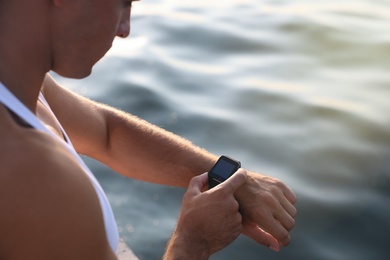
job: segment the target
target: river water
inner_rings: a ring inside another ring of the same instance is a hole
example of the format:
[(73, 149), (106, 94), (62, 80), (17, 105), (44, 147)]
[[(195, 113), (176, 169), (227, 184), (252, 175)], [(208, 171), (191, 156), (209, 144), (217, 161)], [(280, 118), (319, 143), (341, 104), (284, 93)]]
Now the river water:
[[(228, 247), (215, 255), (210, 259), (256, 259), (375, 260), (386, 259), (390, 252), (390, 146), (390, 0), (216, 0), (212, 1), (200, 0), (144, 0), (133, 4), (132, 35), (127, 39), (115, 41), (112, 50), (98, 63), (90, 77), (80, 81), (56, 78), (67, 87), (93, 99), (118, 107), (182, 136), (217, 154), (227, 154), (241, 160), (244, 167), (277, 177), (291, 187), (298, 196), (296, 225), (292, 233), (291, 245), (275, 253), (242, 236)], [(97, 162), (86, 159), (106, 190), (116, 215), (121, 235), (141, 259), (161, 259), (167, 241), (174, 227), (180, 206), (182, 189), (149, 184), (124, 178)]]

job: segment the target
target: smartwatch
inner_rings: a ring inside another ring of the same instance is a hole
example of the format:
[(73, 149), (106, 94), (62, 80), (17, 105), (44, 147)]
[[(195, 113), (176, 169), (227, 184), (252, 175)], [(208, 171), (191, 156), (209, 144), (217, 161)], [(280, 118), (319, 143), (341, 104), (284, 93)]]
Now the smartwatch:
[(208, 179), (209, 189), (213, 188), (227, 179), (232, 175), (241, 167), (241, 163), (238, 161), (223, 155), (218, 160), (208, 173)]

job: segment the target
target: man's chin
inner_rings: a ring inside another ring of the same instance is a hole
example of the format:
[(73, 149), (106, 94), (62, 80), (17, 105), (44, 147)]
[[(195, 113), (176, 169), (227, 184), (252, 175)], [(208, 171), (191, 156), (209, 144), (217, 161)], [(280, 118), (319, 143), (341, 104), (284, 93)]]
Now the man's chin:
[(53, 69), (54, 72), (61, 76), (66, 78), (77, 79), (82, 79), (88, 77), (92, 72), (92, 67), (88, 68), (79, 69), (65, 70), (59, 70)]

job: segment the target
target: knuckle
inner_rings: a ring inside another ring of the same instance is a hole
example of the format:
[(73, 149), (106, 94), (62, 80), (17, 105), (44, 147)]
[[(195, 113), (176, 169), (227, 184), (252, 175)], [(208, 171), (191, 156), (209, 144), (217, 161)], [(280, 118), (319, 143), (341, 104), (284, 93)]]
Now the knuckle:
[(291, 211), (292, 211), (291, 214), (292, 217), (295, 218), (297, 214), (297, 210), (294, 206)]
[(290, 231), (294, 228), (295, 224), (295, 220), (293, 219), (292, 218), (289, 224), (288, 222), (288, 226), (287, 224), (286, 228), (289, 232)]
[(199, 175), (197, 176), (196, 176), (190, 179), (189, 186), (193, 186), (194, 185), (199, 181), (200, 177)]
[(297, 212), (296, 208), (292, 208), (289, 213), (292, 219), (293, 217), (293, 219), (297, 216)]
[(242, 218), (241, 214), (237, 214), (236, 221), (236, 223), (240, 226), (240, 230), (242, 225), (241, 224), (243, 219)]
[(273, 184), (270, 188), (270, 193), (274, 194), (278, 194), (282, 193), (283, 188), (280, 186), (285, 184), (281, 183), (280, 185), (279, 182), (277, 182)]
[(231, 210), (234, 212), (239, 210), (239, 203), (235, 200), (233, 200), (231, 204)]
[(246, 170), (242, 168), (240, 168), (237, 173), (242, 175), (243, 176), (241, 177), (246, 179), (247, 178), (247, 174), (248, 174)]
[(288, 189), (287, 188), (287, 186), (281, 181), (277, 179), (274, 183), (274, 186), (278, 188), (280, 190)]
[(263, 198), (264, 202), (268, 205), (272, 205), (276, 204), (276, 200), (274, 196), (273, 197), (273, 193), (269, 192), (267, 194), (266, 192)]
[(288, 245), (290, 241), (290, 237), (288, 232), (287, 230), (283, 230), (280, 234), (279, 238), (278, 239), (283, 246), (284, 246)]
[(188, 193), (190, 192), (186, 192), (183, 197), (182, 202), (182, 203), (186, 203), (187, 201), (191, 200), (192, 197), (191, 194)]

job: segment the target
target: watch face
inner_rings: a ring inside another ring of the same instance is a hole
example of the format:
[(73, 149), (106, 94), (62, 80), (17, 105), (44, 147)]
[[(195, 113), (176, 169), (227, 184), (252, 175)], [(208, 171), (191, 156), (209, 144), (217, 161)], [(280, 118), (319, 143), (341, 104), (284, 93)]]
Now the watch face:
[(217, 162), (212, 169), (211, 168), (210, 174), (222, 181), (226, 180), (228, 178), (240, 167), (240, 163), (226, 157), (222, 156)]

